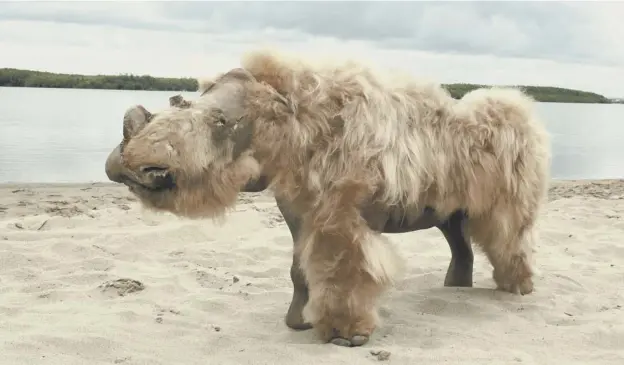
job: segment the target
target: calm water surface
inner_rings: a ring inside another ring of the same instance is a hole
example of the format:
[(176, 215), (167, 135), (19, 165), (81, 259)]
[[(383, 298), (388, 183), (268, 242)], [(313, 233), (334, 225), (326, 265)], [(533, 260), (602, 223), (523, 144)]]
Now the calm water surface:
[[(157, 110), (168, 106), (168, 99), (172, 92), (95, 90), (24, 88), (0, 88), (0, 183), (9, 182), (85, 182), (108, 181), (104, 171), (104, 162), (109, 153), (122, 139), (122, 119), (124, 111), (133, 104), (142, 104), (149, 110)], [(624, 105), (572, 104), (540, 103), (539, 108), (552, 137), (553, 159), (552, 174), (554, 179), (579, 179), (624, 178)], [(186, 97), (193, 97), (197, 93), (182, 93)]]

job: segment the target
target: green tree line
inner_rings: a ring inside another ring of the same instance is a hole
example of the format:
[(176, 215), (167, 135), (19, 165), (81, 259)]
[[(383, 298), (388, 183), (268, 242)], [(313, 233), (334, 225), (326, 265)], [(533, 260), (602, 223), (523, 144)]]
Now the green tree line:
[(0, 70), (0, 86), (15, 87), (67, 88), (88, 89), (138, 90), (161, 91), (193, 91), (197, 90), (197, 83), (195, 79), (191, 78), (164, 78), (154, 77), (147, 75), (90, 75), (64, 74), (16, 69), (4, 68)]
[[(197, 90), (197, 81), (193, 78), (170, 78), (154, 77), (147, 75), (133, 75), (129, 74), (115, 75), (88, 75), (66, 74), (7, 68), (1, 68), (0, 73), (0, 86), (11, 87), (73, 88), (84, 89), (144, 90), (155, 91), (186, 91), (191, 92)], [(601, 94), (578, 90), (554, 87), (532, 86), (517, 85), (539, 102), (596, 103), (609, 103), (614, 102)], [(488, 87), (488, 85), (483, 85), (459, 83), (460, 84), (447, 84), (443, 85), (451, 94), (454, 98), (458, 99), (468, 92), (481, 87)]]

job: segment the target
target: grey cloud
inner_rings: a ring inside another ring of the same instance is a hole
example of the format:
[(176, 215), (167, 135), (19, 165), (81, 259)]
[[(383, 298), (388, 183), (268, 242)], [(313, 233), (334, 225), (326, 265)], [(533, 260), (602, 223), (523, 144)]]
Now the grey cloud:
[(85, 25), (110, 25), (136, 29), (180, 31), (185, 29), (174, 24), (168, 24), (162, 19), (144, 15), (147, 11), (152, 9), (153, 5), (146, 3), (109, 3), (104, 6), (100, 3), (79, 2), (81, 3), (55, 2), (38, 3), (36, 7), (22, 3), (9, 3), (0, 3), (0, 21), (5, 20), (39, 21)]
[(298, 31), (312, 35), (329, 36), (344, 40), (360, 40), (372, 42), (379, 47), (425, 50), (437, 52), (539, 58), (608, 65), (622, 65), (624, 61), (607, 52), (601, 52), (593, 47), (601, 41), (598, 34), (587, 30), (593, 20), (575, 6), (561, 2), (172, 2), (116, 3), (106, 3), (107, 8), (92, 12), (90, 3), (39, 3), (36, 7), (29, 3), (1, 3), (0, 8), (0, 19), (42, 20), (83, 24), (103, 24), (142, 29), (194, 32), (209, 32), (228, 33), (237, 31), (256, 31), (268, 28)]
[(564, 2), (303, 2), (241, 2), (225, 3), (205, 2), (199, 3), (170, 2), (163, 4), (163, 9), (170, 17), (185, 21), (203, 23), (207, 27), (231, 28), (252, 30), (268, 27), (299, 30), (309, 34), (330, 36), (345, 40), (352, 39), (371, 41), (379, 47), (413, 49), (440, 52), (554, 59), (564, 61), (610, 64), (622, 64), (624, 60), (611, 58), (594, 50), (595, 41), (582, 25), (591, 25), (591, 20), (576, 7)]

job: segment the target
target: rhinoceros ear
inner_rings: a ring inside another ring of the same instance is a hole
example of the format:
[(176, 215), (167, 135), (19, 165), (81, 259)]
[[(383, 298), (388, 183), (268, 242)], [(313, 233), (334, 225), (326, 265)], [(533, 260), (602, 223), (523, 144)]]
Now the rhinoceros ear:
[(123, 126), (123, 137), (126, 142), (142, 129), (149, 122), (153, 115), (148, 111), (141, 105), (135, 105), (127, 110), (124, 115)]
[(184, 99), (183, 96), (178, 94), (173, 96), (169, 98), (169, 103), (171, 107), (186, 108), (190, 108), (192, 104), (191, 102)]
[(181, 105), (183, 101), (183, 98), (180, 94), (172, 96), (169, 99), (169, 104), (171, 107), (175, 107)]

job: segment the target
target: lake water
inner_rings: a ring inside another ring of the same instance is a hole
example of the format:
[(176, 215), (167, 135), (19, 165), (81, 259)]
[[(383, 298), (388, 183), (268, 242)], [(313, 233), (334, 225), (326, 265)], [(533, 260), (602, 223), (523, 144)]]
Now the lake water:
[[(133, 104), (142, 104), (149, 110), (157, 110), (168, 106), (168, 99), (174, 92), (60, 89), (25, 88), (0, 88), (0, 182), (93, 182), (108, 181), (104, 171), (105, 160), (111, 150), (122, 140), (122, 119), (124, 111)], [(553, 159), (552, 176), (556, 179), (579, 179), (624, 178), (624, 105), (574, 104), (540, 103), (539, 108), (552, 138)], [(181, 93), (186, 97), (193, 98), (197, 93)]]

